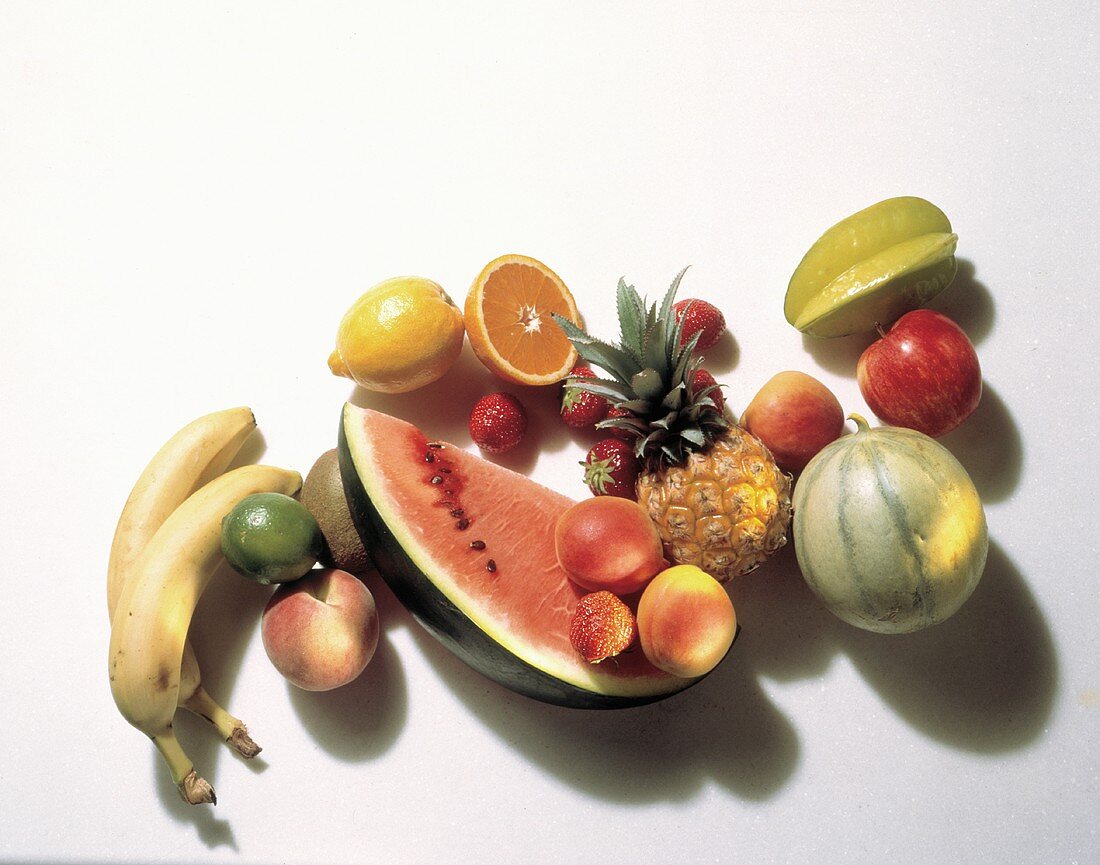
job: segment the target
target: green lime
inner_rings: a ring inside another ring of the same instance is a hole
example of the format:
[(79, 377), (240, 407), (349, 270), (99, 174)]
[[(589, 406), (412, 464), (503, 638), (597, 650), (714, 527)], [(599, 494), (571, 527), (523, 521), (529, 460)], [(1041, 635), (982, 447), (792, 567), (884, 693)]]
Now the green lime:
[(323, 538), (317, 522), (304, 505), (289, 496), (277, 493), (257, 493), (244, 498), (223, 520), (221, 537), (223, 553), (233, 568), (243, 575), (263, 584), (295, 581), (312, 569), (323, 548)]
[(947, 286), (955, 276), (957, 235), (952, 232), (950, 222), (940, 209), (924, 199), (909, 196), (886, 199), (852, 215), (831, 227), (808, 251), (791, 278), (783, 306), (787, 320), (800, 331), (820, 337), (835, 337), (887, 327), (903, 314), (924, 305)]

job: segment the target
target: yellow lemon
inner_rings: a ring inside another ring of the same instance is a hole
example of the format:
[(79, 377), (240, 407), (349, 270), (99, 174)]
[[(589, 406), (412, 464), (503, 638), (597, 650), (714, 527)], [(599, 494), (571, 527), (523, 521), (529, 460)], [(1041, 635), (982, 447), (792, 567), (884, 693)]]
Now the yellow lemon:
[(334, 374), (349, 378), (368, 390), (390, 393), (399, 393), (414, 390), (437, 380), (455, 363), (461, 351), (464, 333), (462, 312), (436, 282), (422, 277), (397, 277), (383, 281), (366, 292), (348, 309), (339, 326), (335, 349), (329, 357), (329, 366)]

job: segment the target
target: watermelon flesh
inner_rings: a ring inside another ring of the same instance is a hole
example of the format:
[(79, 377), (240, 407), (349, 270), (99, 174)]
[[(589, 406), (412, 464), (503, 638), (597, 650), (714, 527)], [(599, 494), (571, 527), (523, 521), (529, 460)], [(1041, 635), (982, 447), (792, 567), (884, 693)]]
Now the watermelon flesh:
[(352, 517), (380, 573), (397, 596), (422, 624), (470, 666), (521, 694), (559, 705), (596, 708), (613, 708), (651, 702), (682, 690), (698, 680), (676, 678), (650, 665), (637, 643), (621, 655), (594, 665), (585, 661), (569, 642), (569, 623), (584, 590), (570, 581), (558, 565), (554, 547), (554, 525), (573, 501), (519, 474), (446, 443), (429, 440), (418, 428), (398, 418), (348, 404), (344, 410), (340, 442), (341, 471)]

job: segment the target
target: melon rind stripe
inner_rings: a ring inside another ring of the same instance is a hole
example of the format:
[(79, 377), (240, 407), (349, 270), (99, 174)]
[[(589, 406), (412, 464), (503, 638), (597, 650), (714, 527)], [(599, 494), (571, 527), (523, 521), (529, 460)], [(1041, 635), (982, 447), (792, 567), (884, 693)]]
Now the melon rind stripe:
[[(508, 633), (500, 630), (494, 619), (486, 615), (466, 592), (451, 582), (443, 586), (433, 579), (429, 583), (456, 611), (468, 620), (504, 652), (556, 683), (573, 687), (596, 701), (605, 700), (604, 706), (592, 702), (597, 707), (638, 704), (658, 699), (680, 691), (697, 681), (671, 677), (649, 678), (623, 678), (601, 675), (598, 668), (562, 667), (552, 656), (532, 651), (530, 646), (510, 639)], [(448, 569), (435, 560), (422, 545), (416, 542), (398, 515), (374, 468), (374, 451), (364, 429), (363, 410), (348, 404), (342, 418), (341, 433), (354, 466), (356, 475), (379, 518), (415, 567), (425, 574), (444, 574)], [(472, 666), (479, 667), (455, 640), (445, 639), (446, 644)], [(590, 701), (585, 697), (576, 703), (564, 702), (563, 705), (587, 705)], [(442, 638), (438, 629), (420, 619), (436, 636)], [(537, 699), (546, 699), (539, 693), (528, 693)]]

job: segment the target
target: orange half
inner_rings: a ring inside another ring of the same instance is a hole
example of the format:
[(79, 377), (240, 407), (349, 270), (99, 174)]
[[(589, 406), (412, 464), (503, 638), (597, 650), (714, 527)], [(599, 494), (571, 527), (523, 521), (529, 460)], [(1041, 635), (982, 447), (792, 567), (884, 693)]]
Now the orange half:
[(526, 385), (546, 385), (558, 382), (567, 376), (577, 361), (577, 351), (551, 317), (556, 313), (579, 325), (580, 320), (573, 296), (557, 274), (538, 260), (518, 254), (507, 254), (499, 257), (485, 266), (472, 285), (465, 302), (464, 323), (473, 350), (481, 362), (497, 376), (509, 382)]

